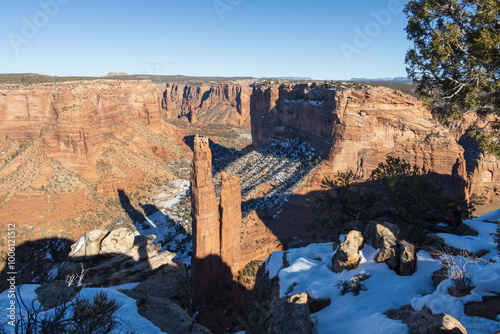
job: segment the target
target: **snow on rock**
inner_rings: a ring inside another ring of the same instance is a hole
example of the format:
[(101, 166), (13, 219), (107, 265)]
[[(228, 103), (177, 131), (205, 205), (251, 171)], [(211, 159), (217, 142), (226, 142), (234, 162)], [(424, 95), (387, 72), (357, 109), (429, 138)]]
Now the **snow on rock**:
[(73, 254), (76, 254), (81, 248), (85, 243), (86, 239), (86, 235), (85, 235), (81, 237), (78, 242), (73, 251)]
[[(426, 307), (430, 308), (434, 314), (446, 313), (459, 320), (469, 333), (494, 333), (500, 330), (500, 323), (486, 318), (468, 316), (464, 314), (464, 304), (474, 301), (481, 301), (483, 296), (490, 296), (500, 293), (500, 261), (494, 240), (497, 224), (491, 224), (500, 218), (500, 209), (487, 215), (464, 222), (479, 232), (478, 237), (439, 234), (452, 247), (463, 248), (473, 253), (486, 248), (491, 253), (477, 263), (471, 263), (466, 266), (475, 287), (470, 294), (460, 298), (451, 296), (447, 289), (456, 285), (452, 279), (443, 280), (435, 290), (432, 280), (432, 274), (441, 267), (441, 261), (433, 258), (426, 251), (420, 250), (417, 254), (416, 272), (411, 276), (399, 276), (384, 263), (375, 263), (375, 257), (378, 251), (366, 243), (360, 254), (362, 259), (358, 268), (350, 271), (345, 270), (337, 274), (332, 271), (331, 260), (334, 254), (331, 243), (310, 245), (304, 248), (292, 249), (288, 251), (275, 252), (266, 260), (266, 268), (270, 278), (279, 276), (280, 298), (306, 292), (310, 297), (330, 299), (332, 304), (310, 316), (314, 325), (313, 332), (320, 333), (407, 333), (409, 329), (404, 323), (387, 318), (383, 313), (390, 309), (398, 309), (409, 303), (418, 311)], [(342, 283), (349, 282), (357, 273), (369, 277), (360, 284), (364, 287), (357, 296), (352, 293), (342, 293)], [(456, 256), (456, 261), (460, 261), (460, 256)]]
[(464, 221), (465, 224), (478, 232), (478, 236), (460, 236), (443, 233), (439, 233), (438, 236), (442, 238), (445, 242), (447, 244), (458, 249), (464, 249), (470, 252), (475, 253), (481, 250), (487, 250), (490, 252), (489, 256), (484, 257), (488, 259), (496, 255), (495, 235), (498, 226), (497, 222), (500, 218), (500, 209), (499, 209), (474, 219)]
[[(138, 334), (149, 334), (162, 333), (158, 327), (154, 326), (152, 322), (139, 315), (136, 304), (136, 300), (118, 291), (118, 289), (133, 289), (139, 283), (132, 283), (106, 288), (83, 288), (77, 296), (81, 298), (92, 298), (102, 291), (110, 298), (118, 302), (121, 306), (116, 313), (117, 325), (111, 333), (114, 334), (129, 332), (133, 330)], [(21, 296), (26, 306), (31, 307), (33, 301), (35, 309), (41, 307), (40, 303), (36, 300), (37, 296), (35, 290), (41, 285), (23, 285), (17, 294)], [(0, 324), (7, 320), (8, 310), (9, 304), (12, 299), (8, 297), (8, 290), (0, 294), (0, 316), (2, 320)], [(53, 316), (55, 309), (43, 311), (39, 314), (39, 319), (48, 316)], [(14, 327), (7, 325), (3, 325), (7, 333), (15, 333)], [(20, 305), (16, 301), (16, 310), (25, 314), (25, 308)]]

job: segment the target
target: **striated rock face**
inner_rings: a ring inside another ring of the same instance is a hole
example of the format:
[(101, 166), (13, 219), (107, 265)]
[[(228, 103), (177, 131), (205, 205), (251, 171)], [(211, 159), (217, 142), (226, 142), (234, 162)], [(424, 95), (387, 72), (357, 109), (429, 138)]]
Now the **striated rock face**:
[(0, 88), (0, 139), (6, 137), (22, 140), (31, 140), (43, 135), (47, 154), (51, 157), (58, 160), (66, 167), (92, 181), (96, 162), (103, 153), (104, 133), (111, 132), (114, 126), (125, 123), (132, 119), (139, 119), (155, 130), (159, 130), (162, 112), (161, 107), (161, 90), (151, 82), (143, 81), (128, 81), (99, 80), (88, 82), (74, 82), (25, 86), (5, 85)]
[(221, 261), (231, 268), (233, 276), (237, 274), (240, 266), (241, 248), (240, 244), (241, 224), (242, 215), (241, 208), (241, 192), (239, 175), (229, 176), (224, 171), (221, 175), (220, 208), (221, 234)]
[(489, 200), (496, 196), (500, 195), (500, 161), (492, 155), (482, 152), (476, 140), (469, 137), (466, 132), (474, 123), (479, 128), (488, 131), (495, 131), (491, 126), (496, 123), (496, 116), (490, 115), (483, 117), (479, 117), (472, 112), (469, 112), (464, 114), (460, 120), (452, 120), (447, 125), (450, 131), (455, 137), (459, 144), (463, 146), (465, 150), (464, 154), (467, 164), (466, 164), (468, 175), (468, 184), (467, 191), (469, 196), (475, 195), (484, 200)]
[(363, 90), (323, 87), (307, 84), (298, 85), (284, 84), (280, 86), (272, 85), (255, 86), (251, 101), (253, 145), (260, 146), (271, 138), (301, 135), (320, 145), (327, 145), (329, 173), (351, 169), (368, 178), (372, 170), (390, 154), (398, 156), (410, 162), (445, 175), (453, 175), (450, 187), (464, 190), (466, 176), (465, 161), (463, 157), (463, 149), (450, 134), (448, 130), (433, 120), (430, 113), (419, 100), (391, 89), (380, 87), (373, 87)]
[(218, 217), (218, 205), (212, 181), (212, 156), (210, 151), (208, 138), (200, 137), (196, 136), (194, 140), (194, 153), (191, 168), (191, 174), (190, 178), (191, 186), (191, 192), (193, 244), (192, 269), (192, 292), (194, 300), (205, 288), (217, 281), (219, 275), (221, 270), (220, 251), (220, 225)]
[(168, 118), (176, 118), (180, 116), (187, 116), (191, 123), (213, 123), (237, 126), (250, 126), (250, 96), (252, 92), (250, 85), (251, 81), (241, 80), (237, 82), (221, 83), (168, 83), (163, 96), (162, 104)]

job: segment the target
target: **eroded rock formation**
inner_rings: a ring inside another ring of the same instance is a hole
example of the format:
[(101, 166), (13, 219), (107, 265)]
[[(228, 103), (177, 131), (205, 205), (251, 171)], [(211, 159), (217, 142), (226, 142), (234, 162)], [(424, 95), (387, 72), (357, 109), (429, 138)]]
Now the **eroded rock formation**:
[[(92, 286), (114, 285), (141, 281), (151, 274), (157, 269), (166, 265), (182, 270), (181, 266), (172, 261), (176, 254), (165, 251), (159, 252), (161, 245), (153, 242), (157, 236), (136, 235), (128, 228), (119, 228), (112, 231), (104, 230), (93, 230), (81, 238), (77, 243), (73, 244), (69, 255), (70, 261), (64, 264), (58, 271), (60, 277), (65, 278), (69, 275), (80, 275), (85, 278), (81, 283)], [(82, 275), (85, 269), (89, 271), (89, 275)]]
[(464, 190), (466, 175), (466, 171), (463, 150), (446, 128), (433, 120), (430, 113), (419, 100), (391, 89), (380, 87), (368, 87), (363, 90), (344, 87), (319, 86), (315, 84), (256, 85), (251, 100), (252, 124), (252, 138), (254, 146), (260, 146), (272, 138), (300, 135), (319, 145), (327, 146), (328, 158), (324, 172), (329, 174), (350, 169), (368, 179), (372, 170), (390, 154), (398, 156), (410, 162), (443, 175), (454, 176), (447, 181), (450, 188)]
[(218, 83), (168, 83), (164, 93), (162, 102), (168, 118), (176, 118), (180, 116), (187, 116), (191, 123), (210, 123), (225, 124), (235, 126), (250, 126), (250, 96), (252, 93), (251, 82), (247, 80), (241, 80), (236, 82)]
[[(191, 191), (193, 243), (192, 270), (192, 292), (193, 300), (198, 303), (204, 292), (224, 281), (232, 279), (239, 269), (240, 245), (241, 203), (241, 194), (239, 182), (239, 176), (229, 176), (224, 173), (222, 177), (220, 208), (218, 207), (215, 192), (212, 181), (212, 158), (208, 138), (196, 136), (194, 140), (194, 154), (191, 169)], [(225, 272), (227, 267), (231, 272)]]
[(221, 270), (220, 247), (220, 223), (218, 217), (218, 207), (215, 192), (212, 181), (212, 156), (210, 151), (208, 138), (205, 138), (196, 136), (194, 140), (194, 153), (191, 168), (191, 174), (190, 178), (191, 186), (191, 205), (193, 244), (192, 267), (192, 291), (193, 299), (196, 300), (203, 291), (218, 281)]
[(230, 176), (224, 172), (221, 175), (220, 210), (221, 246), (221, 260), (231, 268), (233, 276), (236, 275), (240, 267), (241, 249), (240, 245), (241, 225), (240, 223), (242, 218), (241, 205), (241, 192), (239, 175)]

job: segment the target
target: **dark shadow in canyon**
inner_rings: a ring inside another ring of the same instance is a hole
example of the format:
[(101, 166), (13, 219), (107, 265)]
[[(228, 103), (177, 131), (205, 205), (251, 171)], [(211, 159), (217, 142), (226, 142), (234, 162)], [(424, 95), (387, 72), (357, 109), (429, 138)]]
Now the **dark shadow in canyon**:
[(200, 278), (198, 283), (198, 290), (200, 293), (193, 297), (193, 312), (199, 312), (196, 318), (198, 322), (212, 330), (215, 333), (233, 333), (245, 330), (247, 321), (248, 311), (251, 295), (251, 291), (234, 280), (230, 269), (228, 265), (221, 261), (220, 257), (216, 255), (209, 255), (208, 257), (198, 260), (200, 269), (204, 267), (204, 264), (216, 264), (217, 269), (209, 268), (215, 273), (208, 277)]
[(53, 237), (34, 241), (27, 241), (15, 247), (15, 260), (14, 267), (10, 268), (8, 262), (0, 274), (0, 292), (9, 288), (9, 283), (6, 279), (10, 277), (10, 272), (16, 272), (16, 285), (33, 283), (40, 284), (47, 280), (49, 272), (53, 265), (62, 263), (68, 259), (68, 255), (70, 251), (70, 247), (73, 241), (66, 239)]
[[(256, 209), (256, 213), (265, 225), (282, 244), (285, 249), (305, 246), (309, 244), (334, 241), (340, 233), (346, 233), (352, 229), (358, 229), (363, 232), (364, 224), (371, 220), (394, 222), (408, 227), (408, 221), (394, 214), (389, 207), (377, 207), (377, 201), (369, 208), (369, 212), (364, 212), (361, 218), (357, 218), (359, 212), (352, 212), (352, 218), (343, 226), (334, 230), (330, 229), (325, 225), (320, 224), (317, 219), (322, 213), (314, 209), (315, 200), (323, 196), (325, 190), (318, 190), (302, 195), (294, 195), (292, 199), (281, 204), (266, 208)], [(417, 228), (433, 229), (430, 232), (453, 232), (459, 218), (464, 212), (464, 207), (451, 208), (446, 217), (437, 212), (436, 221)], [(462, 179), (451, 175), (433, 174), (428, 180), (440, 184), (445, 194), (450, 197), (458, 200), (463, 192), (465, 183)], [(360, 189), (372, 189), (377, 197), (387, 196), (376, 181), (369, 180), (357, 184), (356, 187)], [(263, 201), (263, 197), (242, 202), (242, 209), (254, 205), (258, 201)], [(436, 223), (446, 220), (450, 227), (440, 226)], [(269, 202), (275, 202), (280, 195), (270, 197)], [(425, 236), (415, 236), (414, 242), (420, 237), (426, 237)]]
[[(138, 204), (141, 206), (142, 212), (135, 208), (131, 203), (129, 198), (126, 194), (124, 190), (120, 189), (118, 191), (118, 197), (123, 209), (132, 221), (135, 227), (142, 235), (155, 234), (154, 228), (148, 220), (147, 217), (155, 214), (156, 225), (161, 224), (170, 225), (170, 229), (171, 233), (168, 235), (164, 235), (164, 240), (157, 240), (162, 246), (167, 244), (166, 249), (171, 252), (176, 253), (181, 252), (186, 249), (187, 244), (191, 242), (192, 238), (191, 234), (187, 232), (185, 228), (163, 212), (153, 204)], [(176, 243), (170, 243), (179, 235), (185, 235), (186, 237), (182, 242)]]

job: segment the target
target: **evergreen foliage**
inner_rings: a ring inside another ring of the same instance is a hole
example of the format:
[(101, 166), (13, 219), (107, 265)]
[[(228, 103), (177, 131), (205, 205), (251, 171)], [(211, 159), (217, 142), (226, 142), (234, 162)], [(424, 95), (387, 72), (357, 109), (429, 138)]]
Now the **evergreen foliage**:
[[(414, 45), (406, 54), (407, 71), (409, 76), (417, 85), (417, 91), (424, 97), (431, 108), (444, 120), (451, 118), (459, 119), (466, 111), (473, 111), (480, 116), (491, 115), (500, 116), (500, 2), (496, 0), (411, 0), (404, 8), (409, 20), (406, 29), (408, 38)], [(487, 152), (500, 155), (500, 148), (498, 134), (493, 135), (474, 125), (469, 134), (477, 138), (482, 146)], [(498, 121), (493, 129), (498, 129)]]

